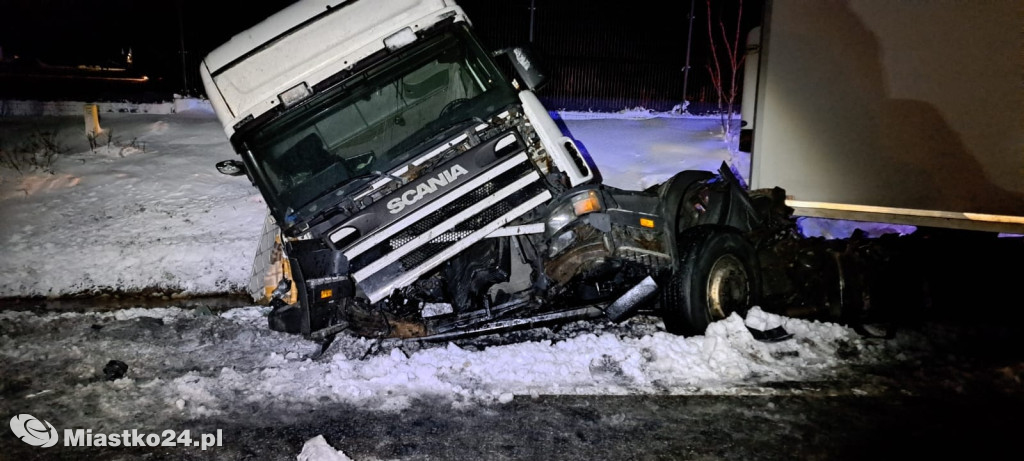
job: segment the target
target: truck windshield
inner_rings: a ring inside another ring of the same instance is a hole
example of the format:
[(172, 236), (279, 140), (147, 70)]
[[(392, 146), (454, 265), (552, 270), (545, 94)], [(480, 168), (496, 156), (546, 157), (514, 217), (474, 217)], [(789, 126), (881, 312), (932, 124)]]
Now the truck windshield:
[(291, 110), (253, 132), (246, 143), (262, 173), (263, 180), (286, 216), (307, 207), (306, 213), (330, 205), (317, 200), (356, 178), (366, 177), (374, 172), (388, 172), (408, 160), (418, 146), (453, 124), (477, 117), (486, 117), (514, 101), (514, 93), (490, 59), (464, 26), (456, 25), (438, 34), (424, 38)]

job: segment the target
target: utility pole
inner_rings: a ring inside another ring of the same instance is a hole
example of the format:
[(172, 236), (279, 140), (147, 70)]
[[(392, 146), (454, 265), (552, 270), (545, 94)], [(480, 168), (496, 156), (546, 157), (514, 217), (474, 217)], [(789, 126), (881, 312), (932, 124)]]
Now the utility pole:
[(692, 42), (692, 34), (694, 15), (694, 5), (696, 0), (691, 0), (691, 5), (688, 22), (688, 34), (686, 55), (684, 69), (683, 67), (684, 75), (683, 96), (684, 104), (687, 100), (687, 95), (688, 75), (690, 68), (690, 54)]
[(179, 0), (176, 2), (177, 7), (179, 31), (180, 51), (182, 63), (183, 85), (183, 95), (187, 95), (190, 91), (188, 76), (187, 62), (184, 35), (183, 21), (182, 4), (184, 0)]
[(529, 42), (532, 44), (534, 40), (534, 30), (535, 8), (535, 0), (531, 0), (530, 11), (530, 19), (529, 38)]

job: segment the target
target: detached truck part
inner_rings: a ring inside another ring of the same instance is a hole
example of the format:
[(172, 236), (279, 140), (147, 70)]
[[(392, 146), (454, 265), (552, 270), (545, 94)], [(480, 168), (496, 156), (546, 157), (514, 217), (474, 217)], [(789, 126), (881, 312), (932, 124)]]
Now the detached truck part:
[[(283, 284), (269, 317), (272, 329), (315, 336), (347, 328), (358, 334), (444, 339), (548, 322), (604, 316), (620, 322), (642, 308), (657, 308), (673, 333), (702, 333), (709, 322), (756, 304), (760, 291), (760, 270), (754, 250), (772, 208), (772, 196), (748, 194), (724, 164), (720, 172), (687, 171), (645, 191), (625, 191), (599, 184), (594, 166), (558, 128), (534, 93), (545, 77), (525, 48), (514, 48), (491, 54), (483, 49), (462, 9), (450, 0), (301, 0), (211, 51), (200, 66), (206, 92), (240, 160), (221, 161), (217, 167), (226, 174), (246, 175), (261, 192), (280, 230), (294, 283)], [(493, 58), (509, 59), (517, 77), (503, 76)], [(296, 302), (288, 305), (280, 294), (288, 289), (297, 290)]]

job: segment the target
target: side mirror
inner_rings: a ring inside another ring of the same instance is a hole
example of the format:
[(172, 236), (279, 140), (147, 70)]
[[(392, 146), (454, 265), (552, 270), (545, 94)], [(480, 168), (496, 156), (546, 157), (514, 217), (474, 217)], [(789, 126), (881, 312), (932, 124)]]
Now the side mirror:
[(516, 46), (495, 52), (495, 55), (505, 54), (509, 58), (516, 73), (526, 87), (531, 90), (536, 91), (543, 87), (547, 80), (547, 73), (539, 61), (536, 55), (530, 48), (523, 46)]
[(238, 176), (246, 174), (244, 163), (238, 160), (225, 160), (215, 164), (216, 168), (220, 173), (231, 176)]

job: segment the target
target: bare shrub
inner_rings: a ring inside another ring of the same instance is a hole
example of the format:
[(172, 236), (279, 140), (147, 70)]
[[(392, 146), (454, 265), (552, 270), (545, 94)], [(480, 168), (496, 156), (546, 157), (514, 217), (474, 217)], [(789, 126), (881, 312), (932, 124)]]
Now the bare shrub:
[(716, 93), (723, 131), (727, 141), (732, 141), (737, 134), (733, 123), (735, 102), (739, 89), (737, 80), (746, 56), (740, 46), (740, 36), (743, 5), (743, 1), (739, 0), (734, 37), (730, 38), (723, 19), (720, 15), (718, 19), (717, 38), (712, 23), (712, 13), (711, 0), (707, 0), (707, 15), (708, 37), (710, 45), (711, 61), (707, 66)]
[[(115, 136), (112, 130), (107, 129), (102, 132), (101, 136), (106, 138), (105, 148), (111, 153), (116, 151), (119, 157), (124, 157), (133, 150), (138, 150), (144, 153), (146, 152), (146, 147), (145, 143), (138, 140), (138, 138), (134, 138), (126, 142)], [(91, 136), (89, 139), (92, 152), (98, 147), (98, 140), (99, 136)]]
[(66, 153), (69, 149), (58, 142), (56, 132), (48, 131), (39, 131), (32, 134), (26, 141), (13, 147), (8, 148), (0, 141), (0, 167), (6, 168), (21, 174), (37, 171), (54, 174), (54, 163), (59, 155)]

